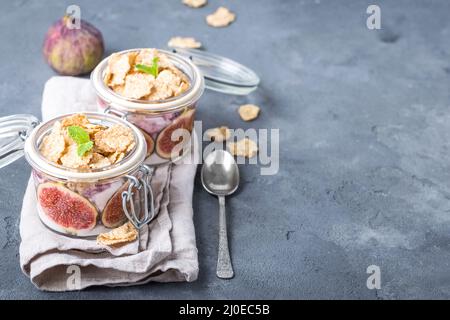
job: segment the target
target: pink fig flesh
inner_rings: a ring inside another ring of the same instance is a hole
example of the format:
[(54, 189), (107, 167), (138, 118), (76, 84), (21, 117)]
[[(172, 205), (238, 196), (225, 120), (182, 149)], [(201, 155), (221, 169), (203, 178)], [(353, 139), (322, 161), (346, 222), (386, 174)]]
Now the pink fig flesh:
[(96, 209), (88, 200), (58, 183), (50, 182), (46, 182), (38, 186), (37, 192), (38, 202), (44, 213), (48, 218), (58, 225), (68, 230), (92, 230), (96, 224), (98, 214)]
[(175, 130), (180, 129), (185, 129), (192, 133), (192, 129), (194, 118), (195, 109), (189, 109), (177, 118), (169, 125), (160, 132), (157, 138), (156, 143), (156, 151), (160, 157), (166, 159), (170, 159), (172, 155), (172, 151), (175, 146), (182, 142), (186, 144), (186, 141), (172, 141), (172, 134)]
[(117, 190), (114, 194), (108, 201), (103, 211), (102, 216), (102, 222), (105, 227), (110, 228), (114, 228), (119, 226), (123, 224), (127, 219), (127, 218), (123, 209), (122, 202), (122, 192), (128, 190), (129, 183), (127, 182)]

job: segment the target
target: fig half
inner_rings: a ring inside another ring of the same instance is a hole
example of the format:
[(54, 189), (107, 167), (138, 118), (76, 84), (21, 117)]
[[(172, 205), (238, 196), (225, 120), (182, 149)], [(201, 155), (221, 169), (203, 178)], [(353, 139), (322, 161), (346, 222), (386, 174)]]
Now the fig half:
[(123, 224), (127, 219), (124, 211), (122, 205), (122, 192), (127, 190), (130, 182), (127, 182), (117, 190), (111, 198), (107, 202), (102, 214), (102, 222), (105, 227), (110, 228), (115, 228)]
[(37, 189), (37, 196), (39, 204), (44, 214), (52, 221), (58, 225), (69, 231), (91, 230), (95, 227), (98, 213), (97, 210), (87, 199), (58, 183), (52, 182), (47, 182), (39, 185)]
[(155, 143), (152, 137), (147, 133), (144, 130), (140, 129), (141, 133), (142, 132), (146, 142), (147, 148), (147, 150), (146, 157), (150, 156), (153, 152), (154, 151)]
[(172, 134), (175, 130), (180, 129), (185, 129), (192, 133), (195, 109), (188, 109), (177, 118), (169, 125), (160, 132), (157, 138), (156, 143), (156, 151), (158, 155), (162, 158), (167, 159), (171, 159), (172, 153), (173, 148), (180, 143), (187, 143), (187, 141), (183, 141), (181, 137), (178, 141), (172, 141)]

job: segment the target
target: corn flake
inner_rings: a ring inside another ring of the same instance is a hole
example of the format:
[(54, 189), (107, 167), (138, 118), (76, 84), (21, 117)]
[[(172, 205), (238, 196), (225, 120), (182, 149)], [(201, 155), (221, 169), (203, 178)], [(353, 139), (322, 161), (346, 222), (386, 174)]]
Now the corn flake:
[(127, 223), (106, 233), (102, 233), (97, 236), (97, 243), (102, 245), (115, 246), (120, 245), (131, 242), (137, 239), (138, 233), (137, 229), (130, 223), (132, 222), (127, 222)]
[(134, 99), (139, 99), (149, 94), (150, 94), (151, 90), (153, 86), (154, 78), (151, 74), (138, 73), (134, 73), (126, 76), (125, 85), (122, 92), (123, 96)]
[(207, 4), (207, 0), (183, 0), (182, 3), (192, 8), (199, 8)]
[(216, 142), (221, 142), (225, 141), (229, 139), (231, 135), (229, 128), (225, 126), (221, 126), (221, 127), (209, 129), (206, 133), (208, 137), (212, 140)]
[(64, 128), (70, 126), (79, 126), (83, 127), (88, 124), (89, 124), (89, 121), (85, 114), (75, 114), (70, 116), (69, 116), (62, 119), (61, 122), (61, 126)]
[(82, 126), (85, 130), (85, 131), (89, 133), (91, 137), (95, 135), (95, 133), (99, 132), (100, 131), (105, 130), (108, 128), (102, 125), (89, 123)]
[(197, 41), (195, 38), (191, 37), (173, 37), (169, 40), (168, 45), (169, 47), (180, 48), (190, 48), (197, 49), (201, 47), (202, 46), (201, 42)]
[(103, 131), (97, 132), (94, 137), (94, 142), (98, 149), (104, 152), (126, 152), (130, 146), (134, 143), (134, 137), (132, 132), (129, 128), (119, 125), (114, 125)]
[(92, 157), (90, 161), (89, 166), (92, 169), (96, 169), (105, 167), (111, 165), (111, 162), (108, 157), (106, 157), (99, 153), (93, 152), (92, 155)]
[[(109, 63), (106, 69), (105, 82), (114, 92), (128, 98), (146, 100), (152, 101), (157, 100), (162, 100), (177, 96), (189, 89), (190, 80), (183, 72), (174, 65), (166, 55), (153, 48), (150, 48), (121, 54), (113, 54), (110, 58)], [(153, 66), (155, 57), (157, 58), (158, 74), (156, 80), (152, 75), (135, 68), (138, 63), (149, 67)], [(188, 46), (197, 46), (202, 44), (196, 42), (193, 38), (179, 38), (177, 41), (181, 39), (188, 39)], [(117, 80), (119, 75), (120, 80)], [(125, 56), (126, 58), (120, 57)]]
[(260, 110), (261, 109), (257, 106), (253, 104), (244, 104), (246, 105), (241, 105), (238, 110), (238, 112), (242, 120), (246, 121), (250, 121), (255, 119), (258, 117)]
[[(106, 167), (119, 161), (125, 157), (126, 153), (132, 151), (135, 145), (134, 136), (130, 128), (120, 125), (115, 125), (109, 127), (94, 123), (90, 123), (88, 118), (83, 114), (74, 114), (54, 123), (51, 132), (43, 137), (42, 141), (39, 147), (41, 154), (48, 160), (57, 164), (61, 164), (66, 167), (86, 171)], [(94, 143), (92, 149), (81, 157), (78, 154), (78, 145), (70, 136), (68, 132), (68, 127), (73, 125), (78, 126), (87, 132)]]
[(235, 19), (235, 14), (233, 13), (228, 9), (224, 7), (219, 7), (215, 12), (211, 14), (206, 17), (207, 24), (213, 27), (223, 27), (227, 26), (232, 23)]
[(64, 152), (66, 147), (65, 139), (63, 135), (56, 132), (51, 132), (50, 134), (44, 137), (42, 142), (40, 146), (40, 151), (43, 156), (48, 160), (57, 163)]
[(109, 74), (107, 74), (108, 80), (108, 84), (113, 86), (118, 85), (124, 84), (126, 76), (131, 67), (131, 61), (132, 56), (125, 54), (112, 54), (108, 61), (108, 70)]
[(253, 141), (247, 138), (245, 138), (235, 143), (230, 143), (229, 146), (230, 152), (235, 156), (240, 156), (244, 157), (251, 158), (257, 154), (258, 150), (257, 144)]
[(62, 164), (66, 167), (73, 168), (86, 168), (90, 161), (92, 157), (92, 152), (87, 153), (81, 157), (80, 157), (77, 152), (78, 146), (75, 144), (71, 144), (68, 148), (65, 154), (61, 156), (60, 160)]
[(135, 64), (143, 64), (149, 66), (153, 65), (153, 60), (154, 58), (158, 58), (158, 69), (163, 69), (173, 65), (172, 64), (169, 59), (165, 54), (159, 53), (157, 49), (152, 48), (150, 49), (144, 49), (140, 51), (137, 55), (135, 60)]
[(108, 159), (111, 164), (112, 164), (116, 163), (120, 161), (124, 158), (125, 154), (124, 152), (115, 152), (110, 155), (109, 155)]

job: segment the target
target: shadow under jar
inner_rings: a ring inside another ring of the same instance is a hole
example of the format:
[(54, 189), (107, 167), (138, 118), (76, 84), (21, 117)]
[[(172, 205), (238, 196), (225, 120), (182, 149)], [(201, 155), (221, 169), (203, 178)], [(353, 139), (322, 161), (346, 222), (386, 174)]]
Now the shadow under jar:
[[(110, 57), (103, 59), (91, 74), (91, 80), (98, 97), (97, 104), (100, 111), (117, 115), (134, 124), (142, 130), (147, 143), (147, 158), (145, 163), (151, 165), (157, 165), (176, 161), (185, 155), (190, 151), (192, 133), (197, 103), (206, 88), (228, 94), (245, 95), (256, 89), (259, 83), (259, 78), (253, 71), (232, 60), (202, 51), (191, 49), (177, 49), (172, 52), (158, 49), (158, 52), (165, 55), (171, 63), (189, 79), (189, 89), (177, 96), (163, 100), (143, 100), (126, 98), (112, 90), (105, 82), (105, 78)], [(147, 49), (131, 49), (115, 53), (119, 55), (141, 51)], [(182, 131), (174, 132), (178, 129)]]
[[(50, 162), (41, 154), (39, 147), (45, 137), (50, 133), (54, 123), (74, 114), (68, 114), (57, 117), (38, 125), (38, 120), (32, 115), (16, 115), (0, 118), (0, 136), (3, 148), (0, 153), (0, 168), (12, 162), (24, 154), (26, 159), (32, 168), (32, 175), (36, 192), (37, 206), (39, 217), (43, 224), (55, 232), (80, 237), (94, 236), (119, 226), (129, 220), (136, 228), (140, 228), (150, 222), (154, 216), (153, 194), (150, 186), (150, 182), (153, 169), (143, 163), (146, 156), (146, 145), (144, 137), (138, 128), (124, 120), (112, 115), (94, 112), (83, 112), (91, 123), (109, 127), (113, 125), (121, 125), (131, 129), (134, 137), (135, 145), (119, 162), (100, 168), (87, 171), (81, 171)], [(8, 151), (4, 146), (10, 146)]]

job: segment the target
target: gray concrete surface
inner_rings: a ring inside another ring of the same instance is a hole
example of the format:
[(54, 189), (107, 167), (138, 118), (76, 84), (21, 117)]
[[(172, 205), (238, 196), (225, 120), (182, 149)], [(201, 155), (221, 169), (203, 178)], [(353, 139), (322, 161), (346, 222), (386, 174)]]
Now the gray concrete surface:
[[(334, 1), (330, 0), (276, 1), (210, 1), (204, 9), (192, 10), (175, 1), (2, 1), (0, 25), (0, 115), (27, 113), (39, 114), (43, 84), (53, 73), (41, 57), (41, 45), (47, 27), (64, 12), (66, 5), (75, 2), (81, 6), (83, 17), (102, 30), (108, 53), (132, 47), (164, 47), (167, 40), (174, 35), (195, 36), (205, 44), (207, 50), (233, 58), (255, 69), (262, 79), (261, 89), (247, 97), (235, 97), (207, 91), (201, 101), (198, 116), (207, 127), (225, 124), (234, 127), (280, 128), (280, 172), (274, 176), (260, 176), (258, 166), (241, 166), (242, 182), (240, 192), (228, 201), (232, 255), (237, 277), (227, 282), (215, 277), (218, 220), (217, 201), (203, 191), (197, 178), (194, 198), (195, 220), (201, 274), (195, 283), (155, 284), (125, 288), (94, 288), (81, 292), (52, 294), (37, 291), (19, 269), (19, 211), (30, 169), (23, 159), (2, 170), (0, 176), (0, 298), (76, 299), (81, 298), (157, 299), (172, 298), (357, 298), (380, 299), (403, 298), (450, 298), (450, 26), (448, 1)], [(223, 3), (237, 13), (237, 21), (228, 28), (212, 29), (205, 24), (204, 16)], [(244, 102), (258, 103), (262, 108), (261, 118), (251, 123), (243, 123), (236, 114), (236, 106)], [(366, 7), (372, 3), (380, 4), (382, 11), (382, 30), (372, 32), (366, 28)], [(368, 290), (366, 268), (373, 264), (381, 266), (381, 290)]]

